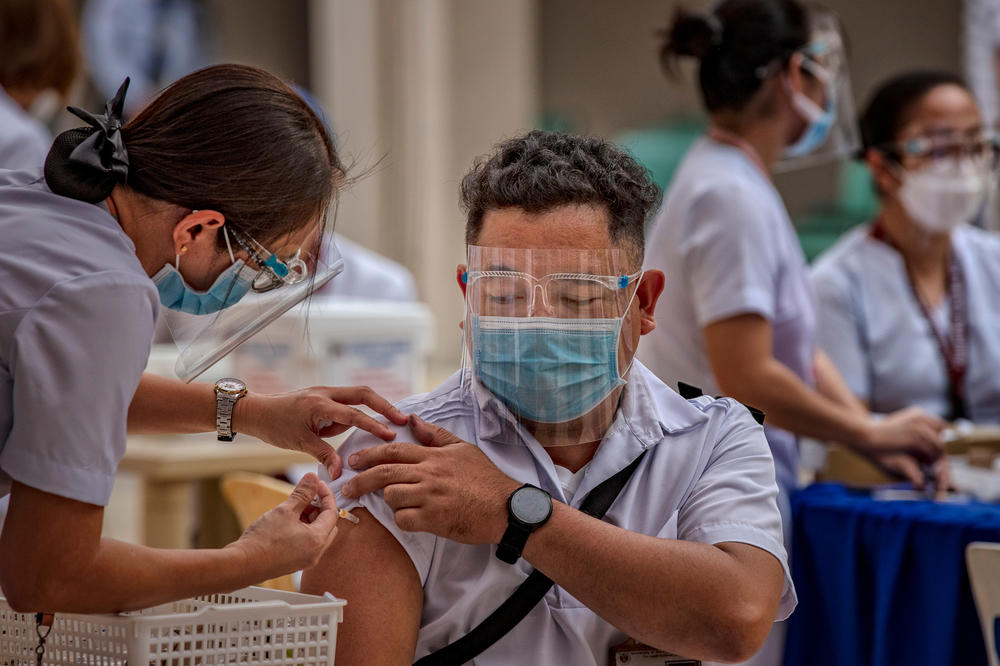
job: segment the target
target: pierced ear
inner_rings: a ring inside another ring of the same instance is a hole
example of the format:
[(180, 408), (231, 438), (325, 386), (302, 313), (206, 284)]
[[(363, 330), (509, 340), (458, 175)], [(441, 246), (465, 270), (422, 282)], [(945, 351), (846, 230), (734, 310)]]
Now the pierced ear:
[[(200, 241), (209, 237), (202, 233), (203, 231), (220, 229), (225, 223), (225, 217), (217, 211), (211, 210), (195, 210), (186, 215), (175, 224), (172, 235), (176, 254), (181, 252), (180, 247), (192, 247), (196, 241)], [(216, 242), (212, 237), (212, 243)]]
[(467, 285), (467, 266), (463, 264), (457, 265), (456, 276), (457, 283), (463, 294), (463, 299), (466, 295)]

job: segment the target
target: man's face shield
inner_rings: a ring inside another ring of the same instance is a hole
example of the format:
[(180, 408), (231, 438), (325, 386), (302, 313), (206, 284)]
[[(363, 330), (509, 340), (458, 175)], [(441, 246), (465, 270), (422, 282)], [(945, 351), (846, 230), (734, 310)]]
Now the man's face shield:
[(248, 257), (238, 271), (231, 277), (228, 289), (234, 296), (217, 312), (196, 315), (167, 309), (160, 310), (179, 352), (174, 372), (184, 381), (191, 381), (253, 335), (324, 285), (343, 270), (343, 261), (330, 235), (325, 234), (318, 227), (304, 239), (273, 243), (267, 247), (239, 232), (228, 231), (234, 243)]
[(576, 444), (600, 440), (613, 417), (638, 340), (639, 318), (631, 314), (640, 275), (623, 250), (519, 249), (469, 246), (466, 274), (465, 363), (472, 370), (470, 380), (494, 396), (546, 446)]
[(855, 119), (855, 110), (845, 46), (835, 15), (818, 11), (813, 17), (812, 41), (793, 58), (793, 62), (799, 62), (805, 87), (799, 99), (804, 103), (794, 104), (806, 123), (806, 129), (796, 142), (804, 151), (796, 151), (793, 143), (784, 157), (775, 164), (774, 171), (781, 172), (847, 158), (855, 154), (860, 146), (860, 138)]

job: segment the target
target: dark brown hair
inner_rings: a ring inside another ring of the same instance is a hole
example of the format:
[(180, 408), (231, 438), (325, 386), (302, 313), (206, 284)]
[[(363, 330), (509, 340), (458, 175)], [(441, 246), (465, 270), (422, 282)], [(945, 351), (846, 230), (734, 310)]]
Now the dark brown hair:
[(9, 91), (54, 89), (65, 98), (79, 70), (80, 62), (78, 37), (74, 15), (66, 0), (0, 0), (0, 43), (3, 53), (0, 57), (0, 85)]
[[(119, 130), (127, 158), (127, 174), (103, 170), (71, 157), (76, 148), (100, 131), (91, 127), (65, 131), (57, 137), (45, 163), (45, 179), (54, 193), (90, 202), (103, 201), (119, 183), (148, 198), (193, 210), (210, 209), (224, 214), (228, 227), (266, 243), (298, 230), (318, 218), (323, 218), (346, 174), (324, 125), (300, 96), (276, 77), (260, 69), (239, 65), (216, 65), (199, 70), (176, 81)], [(100, 142), (104, 148), (112, 148), (107, 137)]]
[(545, 212), (562, 205), (587, 204), (606, 207), (609, 213), (609, 236), (613, 242), (626, 248), (635, 262), (641, 264), (644, 250), (644, 225), (659, 198), (659, 192), (646, 170), (622, 149), (607, 141), (598, 138), (535, 130), (500, 143), (490, 155), (478, 159), (461, 184), (461, 203), (467, 211), (466, 243), (476, 244), (487, 211), (505, 208), (519, 208), (531, 213)]
[(809, 15), (805, 7), (795, 0), (724, 0), (709, 12), (694, 12), (679, 8), (675, 11), (669, 27), (661, 32), (663, 39), (659, 55), (664, 70), (673, 74), (677, 58), (689, 56), (699, 60), (699, 82), (703, 100), (708, 111), (725, 110), (742, 111), (772, 72), (770, 66), (775, 63), (784, 65), (795, 52), (808, 44), (810, 37)]
[(910, 121), (914, 108), (926, 95), (939, 86), (950, 85), (959, 87), (968, 91), (968, 86), (962, 77), (950, 72), (917, 70), (899, 74), (882, 83), (876, 90), (859, 119), (860, 130), (863, 144), (861, 155), (871, 148), (879, 148), (897, 160), (900, 156), (890, 145), (897, 140), (899, 132)]
[(129, 158), (128, 187), (144, 195), (190, 209), (214, 209), (226, 216), (227, 224), (264, 242), (296, 230), (326, 211), (345, 172), (323, 123), (299, 95), (273, 75), (256, 68), (238, 65), (220, 65), (205, 68), (176, 81), (122, 128), (122, 136)]

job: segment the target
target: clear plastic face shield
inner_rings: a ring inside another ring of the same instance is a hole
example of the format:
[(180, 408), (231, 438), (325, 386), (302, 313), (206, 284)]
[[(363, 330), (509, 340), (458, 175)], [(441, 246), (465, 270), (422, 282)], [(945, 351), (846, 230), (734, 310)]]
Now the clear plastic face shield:
[(483, 394), (495, 397), (544, 446), (572, 445), (601, 440), (614, 417), (638, 342), (640, 321), (635, 297), (641, 275), (623, 250), (519, 249), (468, 246), (468, 269), (464, 277), (466, 288), (465, 347), (466, 389), (477, 393), (469, 398), (482, 400)]
[[(792, 105), (805, 123), (803, 133), (786, 149), (782, 159), (775, 164), (776, 173), (844, 159), (854, 155), (860, 146), (860, 137), (856, 122), (855, 110), (845, 46), (836, 17), (829, 12), (815, 11), (812, 17), (812, 41), (793, 56), (793, 62), (799, 62), (804, 90), (795, 90), (789, 79), (782, 74), (785, 93), (791, 96)], [(813, 91), (820, 91), (819, 99)]]
[(962, 224), (972, 222), (982, 211), (996, 191), (996, 177), (1000, 156), (1000, 145), (996, 131), (980, 126), (965, 129), (947, 128), (928, 128), (898, 142), (875, 147), (885, 157), (887, 166), (902, 183), (897, 195), (910, 216), (925, 230), (934, 233), (945, 233)]
[(249, 236), (233, 230), (225, 232), (229, 252), (241, 255), (208, 291), (191, 294), (192, 298), (203, 299), (209, 291), (214, 297), (212, 311), (194, 315), (195, 307), (185, 311), (163, 308), (161, 314), (179, 351), (174, 371), (181, 380), (191, 381), (267, 325), (326, 284), (343, 270), (343, 262), (332, 238), (317, 226), (314, 232), (296, 242), (279, 240), (266, 246)]

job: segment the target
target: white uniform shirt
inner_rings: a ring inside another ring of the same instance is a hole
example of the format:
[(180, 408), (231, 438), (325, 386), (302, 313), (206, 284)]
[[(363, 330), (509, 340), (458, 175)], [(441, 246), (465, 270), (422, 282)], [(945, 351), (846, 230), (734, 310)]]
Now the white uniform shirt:
[[(742, 314), (760, 314), (773, 325), (773, 355), (809, 385), (813, 385), (813, 357), (815, 349), (815, 304), (803, 252), (776, 187), (742, 150), (704, 137), (693, 146), (681, 164), (657, 216), (647, 244), (645, 268), (663, 270), (667, 277), (665, 289), (657, 304), (657, 328), (641, 340), (637, 357), (672, 388), (680, 381), (698, 386), (712, 396), (720, 393), (706, 351), (703, 327)], [(798, 453), (794, 434), (768, 425), (765, 429), (775, 460), (778, 482), (784, 489), (796, 486)]]
[[(902, 256), (890, 246), (869, 236), (870, 227), (866, 224), (849, 232), (817, 260), (811, 272), (819, 300), (820, 342), (856, 396), (869, 403), (873, 411), (884, 413), (915, 405), (944, 418), (950, 411), (947, 367), (933, 332), (923, 315), (908, 281)], [(952, 232), (952, 247), (962, 271), (966, 289), (966, 306), (969, 317), (969, 356), (965, 379), (965, 396), (970, 418), (975, 422), (1000, 423), (1000, 285), (1000, 235), (963, 225)], [(946, 303), (934, 313), (936, 319), (948, 321), (948, 307)]]
[[(638, 362), (633, 364), (620, 409), (570, 501), (565, 497), (561, 480), (549, 455), (496, 398), (477, 385), (472, 396), (457, 373), (431, 393), (410, 398), (397, 405), (479, 447), (507, 476), (546, 489), (555, 499), (577, 508), (594, 487), (627, 466), (644, 450), (648, 452), (604, 518), (612, 524), (650, 536), (707, 543), (740, 542), (751, 544), (772, 553), (786, 570), (779, 619), (788, 616), (796, 602), (783, 547), (773, 463), (762, 431), (745, 408), (732, 400), (683, 400)], [(522, 559), (512, 566), (495, 558), (495, 546), (469, 546), (427, 534), (401, 531), (379, 493), (348, 501), (337, 493), (338, 505), (347, 508), (364, 507), (392, 533), (410, 556), (425, 591), (416, 659), (463, 636), (502, 603), (529, 574), (532, 567)], [(607, 650), (627, 637), (556, 585), (512, 631), (475, 660), (473, 664), (571, 664), (578, 666), (607, 664)], [(345, 460), (352, 452), (383, 442), (360, 430), (339, 449)], [(346, 466), (342, 477), (330, 485), (336, 491), (356, 473)], [(414, 441), (405, 428), (397, 428), (399, 441)]]
[(133, 243), (104, 208), (52, 194), (38, 171), (0, 171), (0, 320), (0, 496), (9, 492), (11, 479), (40, 490), (87, 503), (104, 505), (108, 500), (118, 462), (124, 454), (127, 410), (148, 358), (158, 304), (157, 290), (138, 262)]
[(44, 125), (27, 113), (0, 87), (0, 169), (20, 169), (37, 168), (42, 167), (53, 139)]

